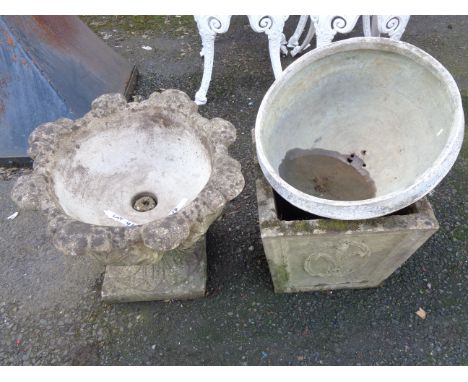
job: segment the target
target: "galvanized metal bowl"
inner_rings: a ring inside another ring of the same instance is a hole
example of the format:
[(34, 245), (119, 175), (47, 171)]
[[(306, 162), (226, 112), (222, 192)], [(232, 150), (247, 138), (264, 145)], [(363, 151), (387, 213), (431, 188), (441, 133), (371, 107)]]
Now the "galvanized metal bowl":
[[(450, 170), (461, 148), (464, 132), (464, 119), (460, 94), (453, 77), (438, 61), (420, 49), (407, 43), (379, 38), (353, 38), (313, 50), (289, 66), (269, 90), (263, 100), (257, 116), (255, 132), (258, 160), (265, 176), (274, 189), (290, 203), (306, 211), (325, 217), (348, 220), (378, 217), (401, 209), (421, 198), (436, 186)], [(337, 200), (302, 191), (286, 181), (278, 172), (287, 153), (295, 150), (319, 150), (336, 153), (361, 166), (375, 185), (375, 194), (362, 200)]]

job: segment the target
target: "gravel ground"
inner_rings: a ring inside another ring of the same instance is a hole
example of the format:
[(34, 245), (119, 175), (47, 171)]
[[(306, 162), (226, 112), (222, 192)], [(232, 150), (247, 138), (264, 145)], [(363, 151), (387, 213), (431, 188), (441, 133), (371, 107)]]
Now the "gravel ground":
[[(452, 171), (430, 196), (441, 229), (379, 288), (373, 289), (278, 295), (274, 293), (259, 233), (255, 197), (255, 172), (250, 134), (262, 96), (273, 81), (265, 36), (250, 31), (246, 18), (235, 17), (228, 33), (219, 37), (216, 44), (215, 68), (207, 105), (199, 109), (204, 116), (226, 118), (238, 128), (238, 137), (230, 152), (242, 163), (246, 186), (242, 194), (229, 205), (222, 219), (212, 225), (207, 236), (208, 268), (208, 292), (206, 298), (193, 301), (152, 302), (108, 305), (100, 302), (99, 293), (104, 269), (89, 259), (66, 257), (54, 249), (46, 235), (45, 219), (39, 212), (21, 212), (15, 220), (4, 220), (17, 209), (8, 197), (18, 173), (0, 169), (0, 364), (5, 365), (315, 365), (467, 365), (467, 230), (466, 226), (467, 152), (466, 143)], [(107, 43), (137, 65), (141, 73), (135, 94), (146, 97), (153, 91), (168, 88), (178, 88), (193, 96), (198, 87), (202, 72), (199, 38), (191, 18), (160, 17), (156, 18), (104, 17), (92, 16), (84, 19)], [(403, 39), (424, 48), (443, 63), (454, 75), (463, 92), (468, 86), (468, 17), (421, 17), (412, 18)], [(424, 321), (414, 313), (421, 307), (428, 313)], [(289, 36), (294, 28), (293, 20), (286, 28)], [(284, 67), (292, 62), (293, 58), (284, 58)]]

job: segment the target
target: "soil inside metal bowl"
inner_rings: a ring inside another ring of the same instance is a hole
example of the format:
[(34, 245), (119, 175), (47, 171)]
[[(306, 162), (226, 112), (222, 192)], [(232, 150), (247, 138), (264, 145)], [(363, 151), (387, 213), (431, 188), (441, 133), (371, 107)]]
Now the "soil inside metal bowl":
[[(279, 175), (292, 186), (305, 193), (326, 199), (337, 200), (359, 200), (368, 199), (374, 197), (376, 193), (376, 188), (374, 182), (371, 178), (369, 172), (365, 169), (366, 163), (355, 153), (351, 153), (347, 155), (339, 153), (335, 151), (320, 149), (313, 149), (307, 150), (296, 148), (288, 151), (285, 156), (279, 167)], [(367, 152), (362, 149), (362, 153)]]

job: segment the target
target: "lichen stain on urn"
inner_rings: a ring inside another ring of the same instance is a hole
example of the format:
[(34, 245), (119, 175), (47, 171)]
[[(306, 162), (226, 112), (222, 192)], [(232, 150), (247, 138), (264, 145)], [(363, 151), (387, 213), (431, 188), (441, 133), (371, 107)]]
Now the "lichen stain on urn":
[[(40, 125), (29, 137), (29, 153), (35, 163), (32, 174), (20, 177), (12, 190), (12, 199), (23, 209), (43, 210), (48, 217), (50, 235), (55, 246), (67, 255), (89, 255), (105, 264), (115, 266), (139, 266), (157, 264), (165, 254), (175, 250), (186, 251), (197, 246), (211, 224), (222, 212), (225, 205), (242, 191), (244, 182), (239, 163), (228, 155), (228, 148), (236, 139), (236, 130), (232, 124), (220, 118), (207, 119), (198, 114), (197, 107), (184, 92), (176, 90), (167, 90), (161, 93), (154, 93), (145, 101), (127, 103), (120, 94), (106, 94), (93, 101), (91, 111), (78, 120), (61, 119)], [(127, 227), (122, 225), (122, 221), (129, 222)], [(147, 269), (142, 274), (151, 274)]]

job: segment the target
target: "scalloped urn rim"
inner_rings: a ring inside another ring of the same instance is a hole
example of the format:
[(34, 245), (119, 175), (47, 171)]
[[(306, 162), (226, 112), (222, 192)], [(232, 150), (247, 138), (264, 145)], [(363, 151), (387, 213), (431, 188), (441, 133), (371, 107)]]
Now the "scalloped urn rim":
[[(89, 254), (109, 264), (143, 264), (157, 261), (161, 253), (181, 248), (188, 248), (205, 234), (210, 224), (219, 216), (227, 202), (235, 198), (242, 190), (245, 184), (240, 163), (228, 155), (228, 147), (236, 140), (236, 130), (231, 123), (220, 118), (206, 119), (197, 112), (197, 105), (182, 91), (171, 89), (161, 93), (155, 92), (145, 101), (127, 103), (121, 94), (105, 94), (93, 101), (91, 111), (78, 120), (61, 119), (40, 125), (29, 136), (29, 154), (34, 161), (33, 172), (18, 179), (12, 191), (12, 199), (22, 209), (44, 210), (48, 218), (48, 226), (55, 246), (64, 253), (72, 255)], [(57, 162), (57, 153), (80, 132), (84, 131), (92, 124), (94, 129), (98, 126), (104, 132), (110, 120), (126, 115), (129, 121), (143, 114), (151, 115), (157, 119), (161, 119), (159, 126), (170, 129), (175, 125), (180, 129), (190, 130), (204, 145), (211, 161), (211, 171), (206, 183), (198, 194), (182, 208), (173, 214), (135, 226), (111, 226), (86, 223), (68, 215), (58, 200), (53, 183), (54, 173)], [(136, 247), (140, 257), (132, 259)]]

